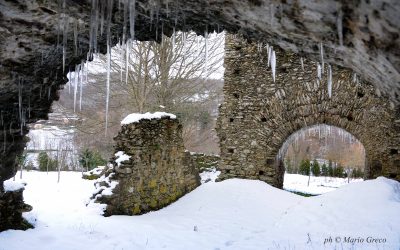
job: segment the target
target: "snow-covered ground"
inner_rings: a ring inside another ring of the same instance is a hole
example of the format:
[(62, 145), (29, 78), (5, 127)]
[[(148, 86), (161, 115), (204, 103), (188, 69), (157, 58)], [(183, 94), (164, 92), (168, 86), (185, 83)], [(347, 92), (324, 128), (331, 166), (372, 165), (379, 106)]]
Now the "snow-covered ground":
[(309, 186), (308, 183), (308, 176), (301, 175), (297, 174), (289, 174), (285, 173), (284, 178), (284, 189), (290, 191), (305, 193), (315, 195), (326, 193), (335, 190), (340, 187), (346, 185), (350, 182), (350, 183), (363, 181), (363, 179), (351, 179), (349, 180), (344, 178), (324, 177), (317, 177), (311, 176)]
[[(400, 183), (385, 178), (349, 184), (326, 194), (307, 198), (274, 188), (260, 181), (235, 179), (215, 183), (211, 181), (202, 185), (173, 204), (158, 211), (139, 216), (123, 216), (101, 217), (98, 205), (85, 206), (88, 198), (94, 189), (93, 181), (83, 180), (78, 172), (61, 172), (61, 182), (57, 184), (57, 173), (31, 172), (23, 172), (23, 179), (26, 183), (25, 200), (34, 207), (33, 211), (24, 215), (31, 220), (36, 219), (36, 228), (25, 231), (10, 230), (0, 233), (0, 250), (58, 249), (186, 249), (366, 249), (400, 249)], [(366, 240), (380, 239), (381, 243), (370, 243)]]

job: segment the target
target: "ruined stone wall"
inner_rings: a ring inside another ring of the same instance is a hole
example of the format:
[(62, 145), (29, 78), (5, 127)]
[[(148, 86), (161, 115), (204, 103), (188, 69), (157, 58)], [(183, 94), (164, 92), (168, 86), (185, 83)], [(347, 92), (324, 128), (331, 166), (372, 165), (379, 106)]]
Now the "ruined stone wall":
[(277, 61), (276, 74), (276, 82), (272, 78), (271, 68), (267, 68), (267, 49), (263, 47), (260, 51), (256, 43), (249, 44), (239, 37), (229, 35), (226, 39), (224, 101), (220, 109), (220, 116), (217, 123), (217, 130), (220, 140), (221, 151), (220, 180), (236, 177), (262, 180), (277, 187), (282, 187), (284, 170), (281, 160), (278, 156), (278, 152), (287, 138), (292, 134), (302, 128), (318, 124), (326, 124), (345, 129), (362, 142), (366, 150), (367, 164), (366, 172), (368, 178), (381, 175), (400, 180), (400, 111), (390, 104), (389, 100), (381, 96), (374, 87), (354, 77), (352, 72), (344, 69), (332, 66), (333, 78), (332, 98), (327, 97), (327, 79), (328, 65), (326, 64), (321, 81), (317, 80), (317, 63), (304, 59), (304, 70), (302, 69), (300, 57), (295, 54), (285, 52), (275, 47)]
[[(167, 117), (159, 119), (153, 119), (149, 120), (143, 119), (138, 122), (122, 126), (121, 130), (115, 138), (116, 143), (115, 150), (117, 152), (122, 151), (131, 158), (122, 162), (111, 171), (108, 174), (110, 181), (118, 181), (118, 185), (114, 188), (112, 195), (104, 195), (101, 191), (97, 197), (98, 201), (108, 204), (104, 215), (110, 215), (121, 214), (130, 215), (141, 214), (150, 211), (159, 209), (173, 202), (185, 194), (196, 188), (200, 183), (198, 171), (190, 162), (191, 158), (189, 153), (184, 151), (182, 136), (182, 127), (178, 120)], [(114, 164), (117, 158), (113, 158)], [(102, 178), (99, 182), (103, 182)]]
[(191, 157), (190, 162), (192, 162), (195, 168), (200, 172), (206, 171), (214, 168), (218, 168), (218, 166), (220, 159), (219, 155), (209, 155), (201, 153), (187, 152), (190, 155), (187, 157)]
[(32, 207), (29, 205), (24, 203), (23, 194), (23, 188), (15, 191), (0, 192), (0, 232), (9, 229), (14, 229), (25, 230), (32, 227), (22, 216), (22, 212), (28, 212), (32, 210)]

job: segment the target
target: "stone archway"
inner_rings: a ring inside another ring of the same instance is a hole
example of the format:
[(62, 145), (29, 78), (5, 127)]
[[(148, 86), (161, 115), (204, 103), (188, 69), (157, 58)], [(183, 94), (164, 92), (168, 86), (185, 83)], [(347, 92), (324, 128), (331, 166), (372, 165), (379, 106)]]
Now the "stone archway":
[(220, 114), (217, 131), (220, 137), (221, 153), (221, 180), (234, 177), (259, 179), (278, 187), (283, 187), (283, 169), (278, 156), (279, 149), (290, 135), (302, 128), (318, 124), (326, 124), (342, 128), (356, 137), (365, 146), (367, 161), (366, 178), (372, 178), (381, 175), (400, 180), (399, 129), (399, 114), (386, 98), (381, 96), (373, 86), (359, 80), (351, 71), (337, 67), (332, 66), (333, 80), (332, 95), (329, 99), (327, 88), (327, 65), (320, 81), (317, 76), (317, 62), (303, 60), (304, 69), (302, 68), (300, 56), (275, 49), (277, 57), (276, 82), (272, 81), (271, 68), (267, 68), (267, 51), (264, 47), (260, 52), (258, 44), (250, 44), (235, 36), (229, 36), (226, 40), (224, 102), (220, 109)]
[(285, 174), (297, 174), (300, 170), (299, 168), (302, 161), (307, 160), (311, 162), (317, 161), (320, 167), (325, 164), (325, 167), (342, 167), (344, 171), (352, 177), (355, 176), (349, 171), (357, 170), (356, 177), (360, 177), (359, 174), (364, 173), (366, 160), (365, 147), (357, 138), (345, 130), (331, 125), (321, 124), (304, 127), (290, 135), (283, 144), (280, 149), (277, 158), (277, 162), (282, 165), (280, 169), (284, 168)]

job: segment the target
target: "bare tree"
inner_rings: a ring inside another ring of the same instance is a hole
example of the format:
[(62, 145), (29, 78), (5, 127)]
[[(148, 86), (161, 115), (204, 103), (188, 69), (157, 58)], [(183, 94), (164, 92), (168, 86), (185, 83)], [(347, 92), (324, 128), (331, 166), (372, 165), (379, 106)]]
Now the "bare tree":
[[(206, 40), (202, 37), (198, 37), (193, 33), (176, 33), (171, 38), (163, 37), (162, 43), (130, 41), (123, 45), (119, 45), (112, 49), (110, 80), (111, 84), (111, 91), (108, 133), (107, 137), (98, 134), (103, 133), (105, 120), (104, 109), (105, 92), (104, 87), (106, 83), (106, 55), (96, 55), (96, 59), (89, 67), (88, 82), (84, 87), (85, 96), (83, 102), (83, 107), (79, 114), (84, 120), (81, 124), (77, 124), (80, 135), (75, 138), (82, 147), (92, 148), (96, 147), (101, 152), (110, 152), (113, 137), (119, 129), (121, 119), (129, 113), (137, 112), (141, 113), (161, 110), (177, 114), (184, 127), (184, 138), (196, 131), (200, 131), (202, 115), (214, 109), (217, 105), (214, 100), (220, 97), (222, 90), (222, 84), (210, 84), (216, 82), (211, 77), (222, 67), (223, 53), (223, 36), (211, 36)], [(71, 106), (72, 96), (68, 98), (61, 98), (62, 106)], [(204, 135), (199, 137), (208, 140), (204, 128)], [(211, 120), (209, 130), (213, 129)], [(192, 143), (192, 138), (185, 141)]]

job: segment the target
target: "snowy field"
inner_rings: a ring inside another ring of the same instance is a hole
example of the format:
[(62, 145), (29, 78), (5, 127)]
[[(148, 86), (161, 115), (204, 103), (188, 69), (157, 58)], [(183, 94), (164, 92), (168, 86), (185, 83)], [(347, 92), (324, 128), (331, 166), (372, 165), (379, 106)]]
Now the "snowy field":
[[(24, 194), (27, 203), (33, 205), (33, 211), (24, 215), (31, 221), (35, 221), (36, 228), (25, 231), (10, 230), (0, 233), (0, 250), (89, 249), (112, 249), (178, 249), (186, 250), (199, 249), (317, 249), (400, 249), (400, 183), (385, 178), (349, 184), (326, 194), (307, 198), (274, 188), (260, 181), (233, 179), (217, 183), (210, 181), (202, 185), (173, 204), (161, 210), (139, 216), (114, 216), (106, 218), (101, 216), (99, 206), (84, 206), (94, 188), (93, 181), (83, 180), (78, 172), (61, 172), (61, 182), (57, 184), (57, 173), (31, 172), (23, 172), (23, 179), (27, 184)], [(381, 243), (371, 243), (371, 239), (379, 239)]]
[(317, 177), (311, 176), (309, 186), (308, 185), (308, 176), (301, 175), (297, 174), (289, 174), (285, 173), (284, 178), (284, 189), (289, 191), (293, 191), (310, 194), (317, 195), (333, 191), (342, 186), (346, 185), (350, 183), (363, 181), (363, 179), (351, 179), (349, 180), (344, 178), (326, 177)]

